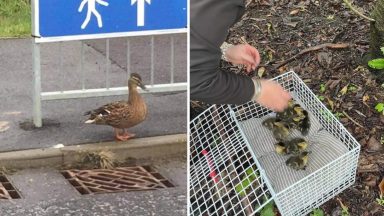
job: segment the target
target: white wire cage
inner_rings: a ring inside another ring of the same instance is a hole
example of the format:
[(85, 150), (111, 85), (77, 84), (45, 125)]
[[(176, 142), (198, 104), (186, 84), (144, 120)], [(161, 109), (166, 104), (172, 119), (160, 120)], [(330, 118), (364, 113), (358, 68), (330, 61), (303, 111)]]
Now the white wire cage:
[[(354, 183), (358, 158), (360, 150), (360, 145), (344, 127), (318, 99), (297, 75), (292, 71), (275, 78), (283, 87), (291, 93), (296, 102), (306, 109), (309, 113), (311, 125), (308, 135), (304, 137), (309, 142), (308, 149), (310, 153), (306, 170), (298, 171), (286, 166), (285, 162), (289, 156), (277, 155), (274, 145), (276, 141), (269, 130), (262, 126), (262, 121), (266, 118), (273, 116), (273, 112), (253, 102), (237, 106), (214, 105), (190, 122), (190, 198), (189, 202), (191, 215), (254, 215), (273, 199), (282, 215), (305, 215), (342, 191)], [(302, 136), (297, 130), (290, 135), (293, 137)]]

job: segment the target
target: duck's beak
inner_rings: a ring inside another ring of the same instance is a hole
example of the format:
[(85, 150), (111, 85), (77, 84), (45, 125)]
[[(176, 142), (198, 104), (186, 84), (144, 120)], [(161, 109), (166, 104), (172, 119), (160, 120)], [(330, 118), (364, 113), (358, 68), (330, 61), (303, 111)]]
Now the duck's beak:
[(145, 91), (149, 91), (148, 90), (145, 85), (141, 82), (140, 83), (139, 81), (138, 86)]

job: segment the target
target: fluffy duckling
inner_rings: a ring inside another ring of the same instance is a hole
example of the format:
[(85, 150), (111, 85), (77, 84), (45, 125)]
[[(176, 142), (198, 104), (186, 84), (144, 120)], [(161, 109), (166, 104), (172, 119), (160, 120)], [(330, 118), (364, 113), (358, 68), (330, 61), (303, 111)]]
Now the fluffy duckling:
[(292, 156), (286, 160), (286, 165), (296, 170), (305, 170), (307, 166), (308, 160), (308, 155), (311, 153), (306, 151), (305, 151), (296, 156)]

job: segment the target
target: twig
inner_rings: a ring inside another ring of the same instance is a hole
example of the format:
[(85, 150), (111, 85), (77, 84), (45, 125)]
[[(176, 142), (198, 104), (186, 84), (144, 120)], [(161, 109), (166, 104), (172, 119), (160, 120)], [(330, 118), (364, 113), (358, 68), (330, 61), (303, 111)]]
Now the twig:
[(325, 48), (337, 49), (341, 49), (346, 48), (350, 46), (350, 44), (344, 43), (340, 43), (336, 44), (332, 43), (326, 43), (324, 44), (323, 44), (307, 48), (301, 51), (297, 54), (290, 58), (280, 63), (276, 66), (275, 65), (275, 70), (294, 60), (302, 55), (307, 53)]
[(350, 120), (355, 124), (360, 127), (363, 128), (363, 126), (350, 117), (345, 111), (341, 112)]
[(373, 168), (371, 169), (363, 169), (359, 170), (358, 168), (357, 173), (371, 173), (380, 172), (379, 168)]
[(366, 16), (360, 12), (355, 8), (352, 6), (351, 2), (348, 1), (350, 0), (343, 0), (346, 5), (354, 12), (361, 17), (368, 20), (372, 22), (375, 22), (375, 20), (367, 16)]

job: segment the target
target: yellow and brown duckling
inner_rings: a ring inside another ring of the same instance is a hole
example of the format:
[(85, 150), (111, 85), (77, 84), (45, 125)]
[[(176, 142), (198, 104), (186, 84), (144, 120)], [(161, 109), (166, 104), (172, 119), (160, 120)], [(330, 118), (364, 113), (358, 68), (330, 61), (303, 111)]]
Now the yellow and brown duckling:
[(303, 113), (305, 117), (298, 123), (298, 127), (297, 128), (302, 134), (302, 135), (306, 136), (309, 132), (310, 126), (311, 126), (309, 118), (309, 115), (307, 111), (305, 110), (304, 109)]
[(292, 156), (286, 160), (286, 165), (296, 170), (305, 170), (307, 166), (308, 160), (308, 155), (312, 152), (305, 151), (296, 156)]
[(291, 132), (289, 128), (284, 122), (281, 122), (277, 121), (279, 122), (274, 122), (274, 127), (272, 129), (273, 134), (274, 138), (278, 141), (282, 141), (287, 139)]
[(301, 138), (293, 138), (293, 139), (286, 141), (282, 141), (275, 144), (275, 151), (279, 154), (285, 155), (288, 154), (297, 154), (306, 150), (308, 146), (308, 143), (305, 139)]
[(287, 154), (287, 150), (286, 146), (284, 142), (279, 142), (275, 144), (275, 150), (278, 154), (285, 155)]
[(282, 121), (286, 123), (290, 129), (298, 129), (302, 134), (303, 135), (307, 135), (309, 131), (310, 127), (310, 121), (308, 112), (298, 104), (297, 104), (291, 99), (288, 104), (288, 107), (282, 112), (276, 113), (276, 119)]
[(113, 127), (114, 129), (115, 138), (121, 141), (125, 141), (135, 136), (135, 134), (129, 133), (127, 129), (136, 125), (142, 122), (146, 119), (147, 115), (147, 107), (145, 102), (138, 92), (136, 87), (139, 87), (146, 91), (145, 85), (142, 82), (140, 75), (135, 73), (131, 73), (128, 83), (129, 94), (128, 101), (119, 101), (110, 103), (102, 106), (94, 110), (86, 112), (85, 115), (91, 115), (85, 123), (101, 125), (108, 125)]
[(289, 136), (290, 132), (288, 125), (281, 121), (277, 119), (272, 117), (273, 118), (268, 118), (262, 122), (262, 125), (271, 130), (276, 140), (280, 141), (284, 140)]
[(293, 99), (291, 99), (288, 101), (288, 105), (287, 107), (284, 111), (280, 112), (277, 112), (276, 114), (276, 118), (281, 120), (284, 121), (290, 120), (292, 116), (294, 113), (294, 112), (293, 108), (295, 104)]

